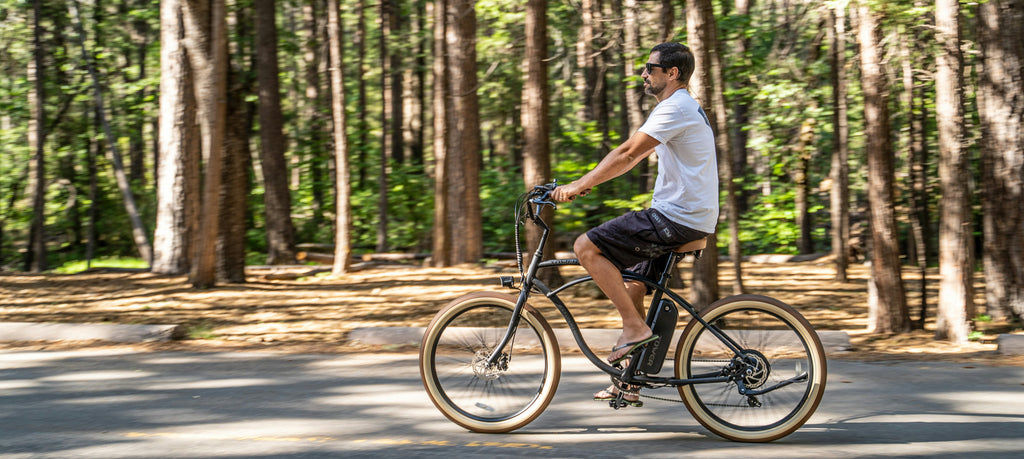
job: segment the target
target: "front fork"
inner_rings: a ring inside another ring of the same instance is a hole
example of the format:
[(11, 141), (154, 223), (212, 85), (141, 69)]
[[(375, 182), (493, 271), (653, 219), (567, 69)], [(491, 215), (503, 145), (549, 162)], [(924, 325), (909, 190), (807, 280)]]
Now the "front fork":
[[(487, 366), (494, 366), (502, 357), (503, 349), (514, 339), (523, 310), (536, 281), (535, 277), (543, 257), (543, 250), (546, 245), (549, 233), (549, 227), (541, 220), (537, 222), (543, 229), (537, 249), (523, 278), (518, 299), (514, 308), (505, 334), (497, 346), (493, 349), (486, 361)], [(512, 286), (512, 279), (504, 276), (501, 281), (503, 285)]]

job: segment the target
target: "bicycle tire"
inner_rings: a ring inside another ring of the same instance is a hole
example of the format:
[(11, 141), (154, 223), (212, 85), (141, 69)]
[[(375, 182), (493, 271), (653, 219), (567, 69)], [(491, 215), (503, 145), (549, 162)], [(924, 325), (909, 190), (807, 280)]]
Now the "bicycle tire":
[(515, 337), (506, 347), (497, 365), (487, 367), (484, 361), (506, 332), (517, 299), (510, 295), (493, 292), (478, 292), (455, 299), (438, 312), (425, 331), (420, 352), (420, 372), (425, 389), (433, 404), (451, 421), (474, 432), (491, 433), (509, 432), (527, 425), (544, 411), (554, 396), (560, 376), (560, 352), (552, 329), (540, 313), (528, 304), (524, 308)]
[[(746, 358), (753, 364), (750, 372), (738, 373), (729, 365), (736, 362), (734, 354), (699, 321), (691, 320), (679, 338), (675, 358), (676, 378), (685, 379), (701, 375), (730, 375), (734, 378), (725, 383), (694, 384), (679, 387), (679, 392), (686, 407), (698, 422), (713, 433), (729, 440), (747, 442), (764, 442), (776, 440), (790, 434), (802, 426), (812, 415), (823, 397), (827, 374), (825, 353), (818, 337), (807, 320), (791, 307), (778, 300), (758, 295), (740, 295), (717, 301), (700, 314), (706, 322), (718, 328), (738, 344)], [(760, 390), (774, 389), (760, 395), (748, 396), (740, 394), (737, 382), (741, 377), (747, 389)]]

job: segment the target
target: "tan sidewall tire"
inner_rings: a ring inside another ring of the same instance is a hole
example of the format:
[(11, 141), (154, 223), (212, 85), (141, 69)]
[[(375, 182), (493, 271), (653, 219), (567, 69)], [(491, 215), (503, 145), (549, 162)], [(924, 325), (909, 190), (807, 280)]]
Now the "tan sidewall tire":
[[(737, 429), (720, 423), (701, 408), (692, 385), (679, 387), (679, 392), (686, 407), (698, 422), (715, 434), (734, 441), (753, 442), (768, 442), (784, 437), (801, 427), (814, 413), (823, 396), (827, 375), (825, 354), (819, 338), (809, 323), (802, 316), (789, 306), (772, 298), (755, 295), (740, 295), (719, 300), (701, 314), (708, 323), (723, 314), (739, 309), (753, 308), (773, 313), (791, 324), (808, 346), (808, 352), (814, 371), (812, 385), (804, 403), (797, 412), (783, 423), (770, 429), (755, 431)], [(676, 377), (682, 379), (687, 378), (684, 369), (684, 360), (694, 345), (699, 331), (704, 328), (698, 321), (692, 320), (684, 330), (677, 344), (675, 359)]]
[(509, 418), (498, 421), (486, 421), (467, 416), (448, 403), (442, 393), (443, 389), (439, 387), (431, 363), (435, 343), (445, 324), (462, 311), (483, 304), (506, 306), (511, 311), (515, 306), (517, 298), (511, 295), (495, 292), (478, 292), (463, 296), (452, 301), (436, 315), (426, 329), (422, 342), (419, 362), (422, 381), (430, 399), (443, 415), (453, 422), (474, 432), (491, 433), (499, 433), (508, 432), (522, 427), (530, 423), (544, 411), (553, 398), (560, 378), (560, 351), (553, 332), (548, 323), (538, 311), (528, 304), (524, 308), (522, 319), (529, 323), (538, 333), (544, 349), (544, 358), (547, 365), (547, 372), (539, 394), (526, 409)]

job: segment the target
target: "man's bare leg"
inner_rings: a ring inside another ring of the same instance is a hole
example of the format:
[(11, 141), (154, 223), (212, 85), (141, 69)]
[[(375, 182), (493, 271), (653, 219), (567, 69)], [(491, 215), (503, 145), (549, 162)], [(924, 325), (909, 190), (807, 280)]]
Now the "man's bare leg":
[[(627, 281), (623, 284), (633, 302), (635, 308), (640, 317), (645, 317), (646, 315), (644, 308), (643, 300), (647, 290), (645, 285), (636, 281)], [(595, 400), (605, 401), (618, 395), (619, 389), (613, 384), (604, 389), (600, 390), (593, 396)], [(625, 401), (636, 403), (639, 399), (638, 395), (630, 393), (625, 394)], [(630, 391), (635, 391), (639, 387), (631, 386)]]
[[(598, 248), (585, 233), (576, 240), (574, 251), (581, 264), (593, 278), (598, 287), (608, 296), (622, 318), (623, 331), (616, 343), (616, 347), (629, 343), (644, 340), (652, 335), (652, 331), (646, 324), (635, 302), (636, 290), (631, 294), (622, 278), (621, 274), (612, 262), (603, 256)], [(608, 356), (608, 360), (614, 360), (622, 355), (623, 350)]]
[(642, 318), (646, 318), (646, 313), (643, 300), (647, 292), (647, 287), (643, 284), (637, 281), (625, 281), (624, 285), (629, 295), (638, 314)]

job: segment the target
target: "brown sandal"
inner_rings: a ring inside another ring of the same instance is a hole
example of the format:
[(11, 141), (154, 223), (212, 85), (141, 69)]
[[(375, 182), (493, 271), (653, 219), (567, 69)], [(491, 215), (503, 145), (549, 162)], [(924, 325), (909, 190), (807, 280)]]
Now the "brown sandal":
[[(598, 401), (610, 401), (615, 400), (618, 396), (617, 388), (614, 385), (610, 385), (609, 387), (594, 394), (593, 400)], [(643, 407), (643, 402), (639, 400), (639, 394), (625, 393), (622, 399), (628, 406), (639, 407)]]

